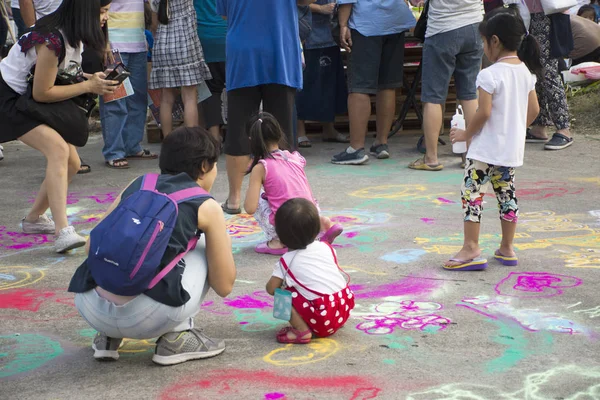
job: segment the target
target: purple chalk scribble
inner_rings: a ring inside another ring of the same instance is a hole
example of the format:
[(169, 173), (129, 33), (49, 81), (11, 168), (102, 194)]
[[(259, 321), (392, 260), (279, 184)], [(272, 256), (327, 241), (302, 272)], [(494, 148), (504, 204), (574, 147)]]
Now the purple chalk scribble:
[(514, 297), (523, 297), (527, 298), (538, 297), (552, 297), (563, 294), (563, 289), (575, 287), (581, 285), (582, 281), (578, 278), (571, 276), (556, 274), (545, 272), (511, 272), (508, 276), (500, 281), (495, 287), (495, 291), (500, 295)]
[(285, 398), (285, 394), (276, 392), (272, 392), (274, 393), (269, 393), (265, 394), (265, 400), (276, 400), (283, 399)]
[(431, 332), (435, 332), (443, 330), (452, 322), (447, 318), (436, 314), (436, 312), (442, 309), (442, 305), (434, 302), (421, 302), (408, 300), (399, 302), (386, 302), (379, 304), (376, 308), (378, 314), (368, 315), (363, 317), (366, 321), (357, 325), (356, 328), (370, 335), (385, 335), (393, 333), (396, 328), (407, 330), (417, 330)]
[(455, 204), (456, 202), (445, 198), (439, 197), (438, 196), (437, 200), (442, 203), (445, 204)]
[(351, 287), (354, 292), (357, 299), (380, 298), (394, 296), (402, 296), (409, 295), (413, 298), (429, 294), (443, 285), (443, 281), (413, 277), (407, 277), (400, 280), (387, 284), (379, 285), (372, 289), (368, 289), (361, 285), (352, 285)]
[(435, 223), (435, 219), (431, 218), (420, 218), (420, 220), (426, 224), (433, 224)]
[(247, 295), (237, 296), (232, 299), (225, 299), (223, 303), (228, 306), (239, 309), (256, 309), (273, 308), (273, 301), (272, 297), (265, 294), (261, 292), (257, 291), (251, 295)]

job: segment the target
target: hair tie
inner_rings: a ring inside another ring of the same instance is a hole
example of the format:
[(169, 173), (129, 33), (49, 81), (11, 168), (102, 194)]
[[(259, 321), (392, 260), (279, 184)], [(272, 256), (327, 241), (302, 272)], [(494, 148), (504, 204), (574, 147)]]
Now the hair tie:
[(263, 121), (260, 117), (258, 120), (262, 125)]

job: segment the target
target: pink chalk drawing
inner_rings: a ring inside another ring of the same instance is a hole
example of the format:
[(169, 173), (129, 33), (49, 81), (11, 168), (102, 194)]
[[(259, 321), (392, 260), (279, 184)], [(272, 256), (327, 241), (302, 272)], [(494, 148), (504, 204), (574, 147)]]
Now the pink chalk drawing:
[(534, 332), (541, 331), (547, 331), (572, 335), (577, 334), (589, 334), (588, 329), (556, 313), (550, 313), (534, 309), (517, 309), (511, 303), (512, 298), (506, 297), (502, 297), (492, 298), (488, 296), (477, 296), (473, 298), (465, 298), (455, 306), (466, 308), (492, 319), (496, 320), (507, 319), (513, 320), (526, 330)]
[(211, 313), (217, 315), (230, 315), (231, 313), (232, 312), (225, 311), (221, 311), (217, 309), (217, 306), (215, 302), (211, 300), (212, 301), (206, 301), (201, 304), (201, 309), (202, 311)]
[(442, 197), (438, 197), (436, 200), (443, 204), (455, 204), (456, 202)]
[[(118, 196), (120, 192), (113, 189), (96, 189), (86, 193), (80, 192), (70, 192), (67, 196), (67, 205), (71, 205), (79, 203), (80, 201), (91, 200), (98, 204), (105, 204), (107, 205), (113, 203)], [(35, 200), (36, 193), (22, 193), (28, 197), (28, 202), (32, 204)]]
[(421, 221), (426, 224), (430, 225), (435, 223), (435, 219), (433, 218), (420, 218)]
[(6, 226), (0, 226), (0, 249), (13, 250), (23, 250), (33, 248), (31, 247), (42, 245), (51, 242), (47, 235), (35, 235), (18, 232), (9, 231)]
[(407, 300), (399, 302), (386, 302), (379, 304), (376, 308), (377, 314), (369, 315), (362, 317), (368, 321), (359, 323), (355, 328), (370, 335), (385, 335), (393, 333), (395, 329), (414, 330), (418, 330), (428, 332), (436, 332), (445, 329), (451, 322), (449, 319), (436, 314), (436, 312), (442, 309), (442, 305), (434, 302), (422, 302)]
[(563, 289), (575, 287), (581, 285), (582, 281), (578, 278), (571, 276), (542, 272), (511, 272), (508, 276), (500, 281), (495, 287), (495, 291), (500, 295), (514, 297), (530, 298), (539, 297), (552, 297), (563, 294)]
[(371, 289), (368, 288), (363, 285), (350, 285), (357, 299), (367, 299), (388, 297), (395, 296), (410, 296), (413, 298), (430, 294), (431, 293), (439, 288), (443, 285), (443, 281), (432, 279), (422, 278), (415, 276), (411, 276), (391, 283), (379, 285)]
[(585, 189), (581, 187), (575, 186), (572, 183), (552, 181), (541, 181), (537, 182), (521, 182), (519, 186), (519, 198), (530, 200), (541, 200), (553, 197), (562, 197), (566, 195), (576, 195), (581, 194)]
[[(67, 319), (78, 315), (78, 311), (75, 310), (74, 295), (67, 292), (66, 288), (64, 289), (47, 290), (31, 289), (17, 289), (4, 291), (0, 295), (0, 309), (19, 311), (5, 315), (0, 315), (0, 320), (19, 320), (44, 323), (48, 321), (55, 321)], [(53, 302), (67, 307), (58, 307), (58, 312), (55, 317), (48, 318), (46, 309), (50, 307)]]
[(256, 309), (273, 308), (273, 298), (265, 293), (260, 291), (256, 291), (251, 295), (247, 295), (237, 296), (232, 299), (224, 299), (224, 304), (230, 307), (241, 309)]

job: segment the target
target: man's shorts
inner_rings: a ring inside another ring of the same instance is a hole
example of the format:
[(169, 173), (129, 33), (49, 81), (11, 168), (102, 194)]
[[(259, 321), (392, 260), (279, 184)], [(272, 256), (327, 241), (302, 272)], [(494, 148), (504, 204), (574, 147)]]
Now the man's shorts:
[(452, 75), (454, 76), (458, 100), (473, 100), (477, 99), (476, 79), (481, 67), (483, 51), (483, 44), (478, 29), (479, 23), (459, 28), (451, 31), (440, 33), (425, 39), (423, 51), (422, 82), (421, 99), (422, 103), (445, 104)]
[(364, 36), (356, 30), (351, 29), (352, 45), (348, 73), (349, 89), (350, 93), (376, 94), (380, 90), (401, 88), (403, 84), (403, 70), (405, 37), (404, 32), (396, 34), (381, 36)]

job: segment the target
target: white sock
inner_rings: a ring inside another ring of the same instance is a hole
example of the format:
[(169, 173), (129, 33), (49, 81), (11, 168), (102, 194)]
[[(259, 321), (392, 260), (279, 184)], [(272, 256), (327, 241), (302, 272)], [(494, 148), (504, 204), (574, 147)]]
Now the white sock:
[(348, 146), (348, 148), (346, 150), (347, 153), (352, 154), (356, 152), (358, 150), (356, 150), (350, 146)]

